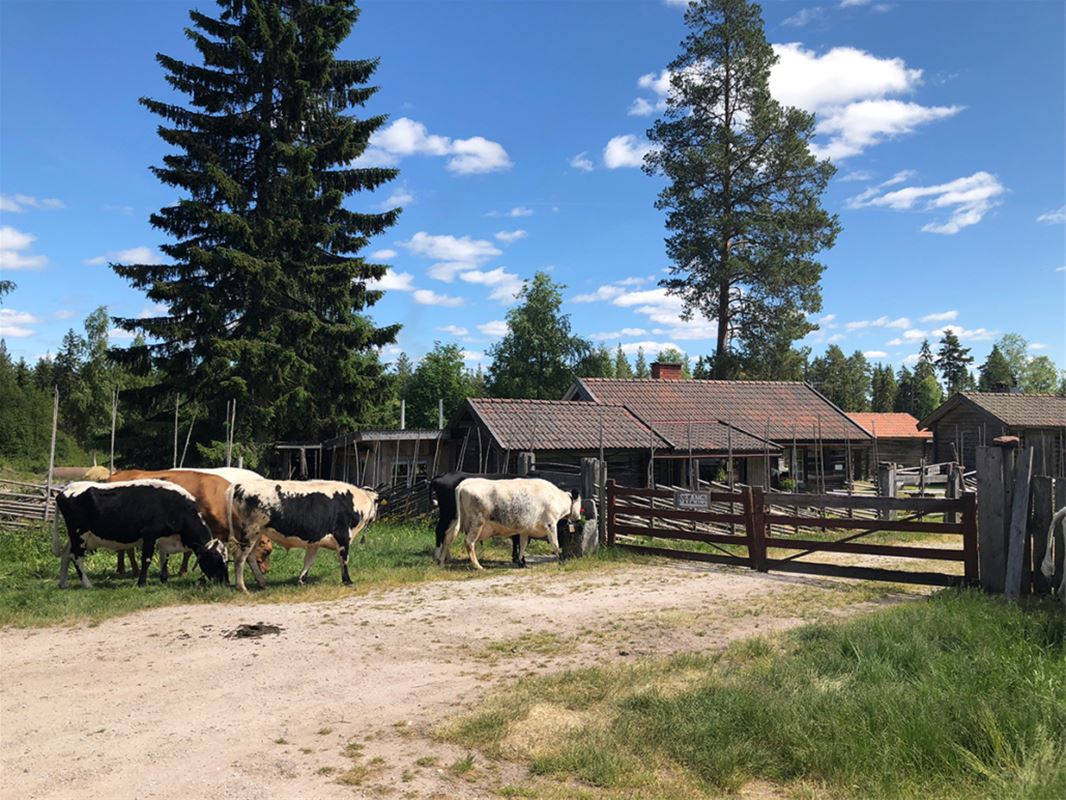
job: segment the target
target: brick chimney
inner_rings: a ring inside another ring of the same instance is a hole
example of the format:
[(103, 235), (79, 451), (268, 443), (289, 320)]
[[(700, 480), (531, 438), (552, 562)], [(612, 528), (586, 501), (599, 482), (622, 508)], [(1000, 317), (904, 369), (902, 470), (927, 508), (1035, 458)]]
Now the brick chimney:
[(681, 380), (682, 376), (682, 365), (678, 363), (669, 363), (656, 361), (651, 364), (651, 378), (658, 380)]

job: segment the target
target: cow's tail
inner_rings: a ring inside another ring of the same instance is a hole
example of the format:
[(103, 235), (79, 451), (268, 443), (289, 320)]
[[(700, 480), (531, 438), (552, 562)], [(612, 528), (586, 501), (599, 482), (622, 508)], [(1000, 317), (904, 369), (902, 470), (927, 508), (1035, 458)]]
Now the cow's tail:
[(59, 557), (62, 552), (58, 528), (58, 524), (60, 513), (57, 501), (53, 509), (53, 518), (51, 532), (51, 548), (54, 556)]
[(226, 509), (228, 534), (227, 547), (228, 552), (230, 544), (235, 541), (233, 518), (233, 507), (236, 484), (231, 483), (226, 492)]
[(459, 486), (456, 486), (454, 490), (455, 496), (455, 515), (445, 531), (443, 540), (437, 549), (436, 556), (437, 561), (443, 564), (447, 559), (448, 550), (451, 543), (454, 539), (461, 528), (461, 508)]
[(1066, 548), (1066, 506), (1054, 513), (1049, 529), (1047, 545), (1045, 555), (1041, 567), (1041, 571), (1049, 580), (1054, 576), (1055, 566), (1055, 560), (1053, 554), (1056, 527), (1062, 522), (1064, 529), (1063, 534), (1064, 540), (1063, 547)]

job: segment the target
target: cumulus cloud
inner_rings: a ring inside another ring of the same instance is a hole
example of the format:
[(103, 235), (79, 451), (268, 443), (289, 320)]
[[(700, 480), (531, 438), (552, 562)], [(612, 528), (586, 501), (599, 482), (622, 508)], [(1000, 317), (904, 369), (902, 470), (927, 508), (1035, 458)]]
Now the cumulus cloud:
[(468, 350), (462, 350), (462, 359), (465, 361), (471, 361), (475, 362), (480, 361), (485, 358), (485, 353), (480, 351)]
[(386, 248), (386, 249), (377, 250), (371, 254), (371, 258), (377, 260), (389, 260), (394, 258), (398, 255), (396, 250)]
[[(627, 113), (631, 116), (650, 116), (655, 112), (656, 106), (652, 105), (648, 100), (642, 97), (637, 97), (630, 106)], [(589, 167), (591, 170), (591, 161)]]
[[(816, 132), (820, 138), (812, 148), (816, 155), (839, 160), (855, 155), (887, 139), (912, 133), (923, 125), (953, 116), (962, 110), (961, 106), (926, 106), (897, 98), (915, 92), (922, 82), (923, 70), (909, 67), (901, 58), (882, 58), (854, 47), (834, 47), (820, 54), (794, 42), (773, 45), (778, 60), (770, 72), (770, 91), (779, 102), (818, 114)], [(655, 95), (655, 103), (641, 97), (630, 108), (645, 113), (664, 109), (670, 90), (670, 71), (641, 75), (638, 87)], [(790, 17), (794, 25), (810, 23), (816, 16), (811, 8)]]
[(413, 292), (412, 296), (415, 302), (422, 305), (429, 305), (443, 307), (456, 307), (464, 305), (464, 301), (462, 297), (443, 295), (428, 289), (418, 289)]
[(510, 231), (500, 231), (495, 234), (495, 238), (505, 244), (510, 244), (516, 241), (526, 238), (528, 235), (526, 231), (521, 229)]
[(572, 157), (569, 161), (570, 166), (581, 171), (588, 172), (594, 170), (594, 164), (587, 156), (587, 151), (582, 151), (582, 152)]
[(411, 273), (405, 272), (397, 272), (391, 268), (386, 270), (385, 274), (380, 279), (368, 281), (366, 284), (368, 289), (376, 291), (413, 291), (415, 287), (413, 284), (414, 277)]
[(163, 256), (154, 248), (142, 246), (115, 251), (110, 251), (106, 254), (89, 259), (84, 262), (89, 265), (103, 265), (111, 263), (140, 264), (145, 265), (157, 265), (165, 263)]
[(483, 334), (493, 337), (504, 337), (508, 332), (509, 328), (507, 323), (502, 320), (494, 320), (487, 323), (479, 324), (475, 327)]
[(850, 331), (859, 330), (870, 328), (906, 328), (910, 327), (911, 323), (909, 319), (905, 317), (892, 319), (887, 316), (883, 316), (873, 320), (862, 320), (845, 323), (845, 328)]
[(641, 349), (653, 358), (658, 352), (671, 349), (677, 350), (683, 354), (685, 353), (684, 349), (674, 342), (670, 341), (643, 340), (639, 341), (625, 342), (621, 343), (621, 348), (626, 355), (634, 355)]
[(604, 165), (609, 169), (614, 169), (628, 167), (641, 167), (646, 154), (651, 151), (653, 145), (631, 134), (627, 134), (613, 137), (604, 148), (603, 155)]
[(465, 282), (486, 286), (491, 288), (489, 299), (497, 300), (506, 305), (514, 302), (525, 281), (516, 274), (508, 272), (502, 267), (488, 271), (472, 270), (459, 273), (460, 279)]
[(0, 194), (0, 211), (15, 213), (21, 213), (28, 209), (47, 210), (52, 210), (65, 208), (65, 204), (57, 198), (39, 198), (23, 194), (16, 194), (12, 195)]
[(415, 198), (414, 194), (404, 185), (393, 189), (388, 198), (380, 203), (379, 207), (383, 209), (389, 209), (406, 206), (412, 203)]
[(947, 311), (927, 314), (921, 318), (921, 322), (947, 322), (954, 321), (958, 315), (958, 310), (951, 310)]
[(446, 169), (457, 174), (475, 174), (506, 170), (513, 166), (504, 147), (498, 143), (479, 136), (463, 139), (452, 139), (448, 137), (430, 133), (424, 124), (406, 117), (402, 117), (371, 135), (368, 148), (352, 165), (361, 167), (382, 166), (395, 166), (401, 158), (415, 155), (441, 157), (447, 157)]
[(1048, 348), (1048, 345), (1046, 343), (1036, 342), (1032, 342), (1028, 344), (1028, 349), (1033, 350), (1043, 350)]
[(18, 270), (23, 269), (36, 269), (44, 267), (47, 263), (47, 257), (29, 252), (37, 237), (32, 234), (20, 231), (10, 226), (0, 226), (0, 269)]
[(644, 336), (648, 334), (648, 330), (638, 327), (626, 327), (619, 330), (593, 333), (589, 338), (595, 341), (610, 341), (635, 336)]
[(489, 241), (476, 239), (469, 236), (435, 235), (420, 231), (416, 233), (408, 241), (399, 243), (415, 255), (427, 258), (440, 260), (427, 271), (431, 277), (450, 283), (458, 272), (476, 268), (491, 258), (501, 255), (502, 251)]
[(602, 285), (592, 292), (580, 294), (573, 297), (572, 301), (576, 303), (589, 303), (608, 300), (611, 300), (625, 293), (625, 289), (617, 285)]
[(512, 207), (505, 215), (514, 218), (532, 216), (534, 213), (533, 209), (522, 206)]
[(867, 358), (883, 358), (887, 356), (887, 352), (879, 350), (870, 350), (864, 352), (863, 355)]
[(465, 336), (469, 333), (469, 329), (452, 324), (443, 326), (437, 327), (436, 330), (440, 332), (448, 333), (455, 336)]
[(108, 337), (110, 341), (132, 341), (136, 335), (134, 332), (117, 327), (113, 327), (108, 332)]
[(36, 331), (28, 326), (36, 324), (40, 321), (37, 317), (30, 313), (7, 308), (0, 308), (0, 338), (26, 338), (35, 335)]
[(1060, 208), (1042, 213), (1036, 219), (1037, 222), (1049, 224), (1062, 224), (1066, 223), (1066, 204)]
[(811, 24), (824, 22), (826, 18), (826, 10), (822, 7), (816, 6), (802, 9), (798, 12), (786, 18), (782, 21), (782, 25), (793, 27), (805, 27)]
[(967, 341), (988, 341), (993, 339), (998, 335), (998, 331), (988, 329), (981, 327), (970, 329), (955, 325), (947, 325), (942, 328), (931, 331), (931, 334), (935, 337), (940, 338), (949, 330), (955, 333), (959, 339)]
[(999, 203), (998, 197), (1005, 193), (1005, 188), (996, 177), (982, 170), (970, 176), (931, 186), (911, 186), (887, 192), (869, 190), (847, 201), (851, 208), (883, 207), (895, 210), (921, 210), (929, 212), (947, 212), (948, 216), (943, 221), (926, 223), (921, 230), (925, 232), (952, 235), (981, 221), (986, 214)]

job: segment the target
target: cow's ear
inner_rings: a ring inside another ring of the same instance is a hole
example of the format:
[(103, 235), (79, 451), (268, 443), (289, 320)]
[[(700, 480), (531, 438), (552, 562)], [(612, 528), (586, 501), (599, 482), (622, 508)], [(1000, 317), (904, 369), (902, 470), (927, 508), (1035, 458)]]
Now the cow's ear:
[(580, 494), (579, 490), (573, 489), (575, 490), (571, 490), (571, 497), (574, 501), (580, 497)]

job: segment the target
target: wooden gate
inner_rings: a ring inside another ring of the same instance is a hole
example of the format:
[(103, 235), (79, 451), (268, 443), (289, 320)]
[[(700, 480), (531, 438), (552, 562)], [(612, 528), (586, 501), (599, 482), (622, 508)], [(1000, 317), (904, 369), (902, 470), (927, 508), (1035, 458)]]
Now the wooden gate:
[[(607, 495), (608, 543), (641, 553), (744, 566), (760, 571), (781, 571), (931, 585), (973, 584), (978, 579), (976, 497), (970, 492), (957, 499), (889, 498), (831, 495), (798, 495), (768, 494), (760, 488), (692, 493), (706, 496), (706, 509), (677, 509), (677, 493), (671, 490), (623, 488), (608, 480)], [(909, 569), (893, 569), (865, 564), (801, 560), (818, 553), (827, 553), (963, 563), (963, 574)], [(961, 547), (858, 541), (873, 534), (920, 534), (956, 537)], [(659, 540), (688, 542), (688, 548), (664, 546)]]

